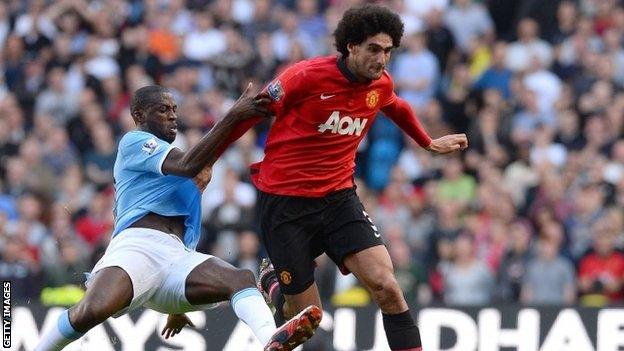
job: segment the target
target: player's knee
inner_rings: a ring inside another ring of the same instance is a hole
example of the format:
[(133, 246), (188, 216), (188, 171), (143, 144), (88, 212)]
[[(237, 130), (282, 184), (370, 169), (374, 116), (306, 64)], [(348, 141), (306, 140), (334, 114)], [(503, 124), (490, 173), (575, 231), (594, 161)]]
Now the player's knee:
[(373, 275), (369, 281), (369, 288), (373, 295), (376, 300), (393, 301), (391, 300), (398, 299), (401, 295), (401, 291), (398, 283), (391, 271), (382, 270), (378, 272)]

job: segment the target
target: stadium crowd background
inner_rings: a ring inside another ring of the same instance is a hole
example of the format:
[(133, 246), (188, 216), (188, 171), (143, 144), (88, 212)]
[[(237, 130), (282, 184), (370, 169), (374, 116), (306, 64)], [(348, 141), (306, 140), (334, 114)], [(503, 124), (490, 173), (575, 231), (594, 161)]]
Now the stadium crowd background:
[[(434, 157), (406, 138), (388, 119), (378, 118), (358, 151), (358, 192), (385, 239), (408, 300), (420, 304), (443, 303), (461, 305), (503, 303), (605, 305), (623, 303), (624, 249), (624, 7), (619, 0), (542, 1), (534, 0), (395, 0), (378, 2), (399, 12), (405, 24), (405, 36), (390, 65), (398, 93), (410, 102), (432, 137), (454, 132), (467, 132), (470, 140), (469, 152), (450, 156)], [(55, 303), (55, 288), (67, 295), (66, 285), (79, 285), (106, 248), (113, 223), (112, 169), (116, 154), (116, 140), (134, 126), (127, 108), (132, 91), (142, 86), (155, 83), (170, 87), (179, 106), (180, 132), (175, 144), (184, 149), (195, 143), (226, 111), (249, 79), (261, 88), (279, 71), (298, 60), (317, 55), (335, 54), (331, 34), (344, 9), (364, 2), (351, 0), (58, 0), (0, 1), (0, 279), (13, 281), (14, 298)], [(262, 158), (262, 146), (270, 121), (265, 122), (239, 140), (214, 167), (213, 178), (203, 197), (204, 234), (199, 249), (256, 272), (261, 252), (254, 211), (256, 193), (248, 178), (247, 164)], [(366, 303), (365, 295), (322, 257), (317, 272), (323, 298), (339, 304)]]

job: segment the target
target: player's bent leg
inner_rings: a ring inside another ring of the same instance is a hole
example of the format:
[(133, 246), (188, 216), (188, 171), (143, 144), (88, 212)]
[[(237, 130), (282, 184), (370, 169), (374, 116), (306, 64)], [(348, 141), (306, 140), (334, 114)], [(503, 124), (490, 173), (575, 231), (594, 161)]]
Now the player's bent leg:
[(394, 275), (392, 262), (385, 246), (378, 245), (353, 254), (348, 255), (343, 259), (344, 264), (370, 292), (373, 298), (382, 311), (384, 327), (391, 350), (421, 350), (420, 333), (412, 318), (402, 292)]
[(130, 305), (133, 297), (133, 287), (129, 276), (124, 270), (118, 267), (107, 267), (97, 272), (84, 297), (79, 303), (67, 310), (62, 312), (56, 324), (43, 335), (35, 350), (39, 351), (60, 350), (73, 341), (79, 338), (92, 328), (101, 323), (111, 316)]
[[(185, 296), (188, 302), (199, 307), (207, 304), (230, 299), (232, 307), (238, 318), (248, 325), (267, 350), (291, 350), (311, 337), (318, 326), (320, 319), (320, 310), (315, 307), (311, 307), (289, 321), (281, 328), (276, 330), (271, 311), (265, 302), (260, 292), (256, 287), (254, 275), (251, 271), (237, 268), (224, 261), (212, 256), (206, 256), (205, 260), (192, 269), (185, 280)], [(188, 260), (192, 261), (200, 258), (190, 256)]]
[(206, 256), (207, 258), (190, 272), (186, 278), (185, 285), (185, 296), (191, 305), (202, 305), (224, 301), (231, 299), (235, 293), (245, 289), (251, 288), (255, 289), (255, 277), (251, 271), (237, 268), (226, 262), (216, 257)]
[(275, 325), (272, 314), (264, 299), (255, 286), (255, 277), (251, 271), (237, 268), (219, 258), (207, 255), (204, 260), (191, 270), (185, 280), (185, 296), (187, 301), (199, 309), (206, 305), (222, 301), (230, 300), (233, 309), (238, 318), (248, 325), (259, 340), (266, 346), (275, 331)]

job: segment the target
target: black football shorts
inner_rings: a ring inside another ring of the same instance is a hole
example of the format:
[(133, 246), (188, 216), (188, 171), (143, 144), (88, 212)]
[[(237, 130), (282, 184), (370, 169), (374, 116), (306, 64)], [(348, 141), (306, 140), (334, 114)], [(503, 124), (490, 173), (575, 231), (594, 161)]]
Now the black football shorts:
[(312, 198), (269, 194), (260, 191), (258, 205), (259, 216), (263, 241), (275, 269), (283, 293), (293, 295), (303, 292), (314, 283), (314, 259), (323, 253), (327, 254), (340, 268), (344, 275), (349, 273), (342, 263), (346, 256), (383, 243), (380, 234), (367, 213), (353, 188), (336, 191), (320, 198)]

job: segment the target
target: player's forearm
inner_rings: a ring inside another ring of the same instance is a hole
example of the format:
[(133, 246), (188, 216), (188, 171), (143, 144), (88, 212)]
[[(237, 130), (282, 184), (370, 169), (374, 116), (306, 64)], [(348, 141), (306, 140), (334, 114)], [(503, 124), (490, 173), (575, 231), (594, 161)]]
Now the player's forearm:
[(227, 135), (224, 141), (218, 148), (213, 162), (213, 164), (229, 146), (237, 140), (256, 124), (260, 122), (264, 118), (259, 116), (238, 122), (231, 132)]
[(397, 98), (394, 103), (383, 107), (382, 110), (390, 119), (422, 147), (426, 148), (430, 145), (432, 140), (416, 116), (412, 109), (406, 101), (400, 98)]
[(238, 120), (227, 116), (222, 119), (206, 134), (202, 138), (198, 143), (185, 153), (181, 161), (187, 171), (185, 176), (194, 177), (200, 173), (207, 165), (212, 165), (216, 160), (220, 154), (221, 146), (225, 143), (227, 138), (237, 125)]

